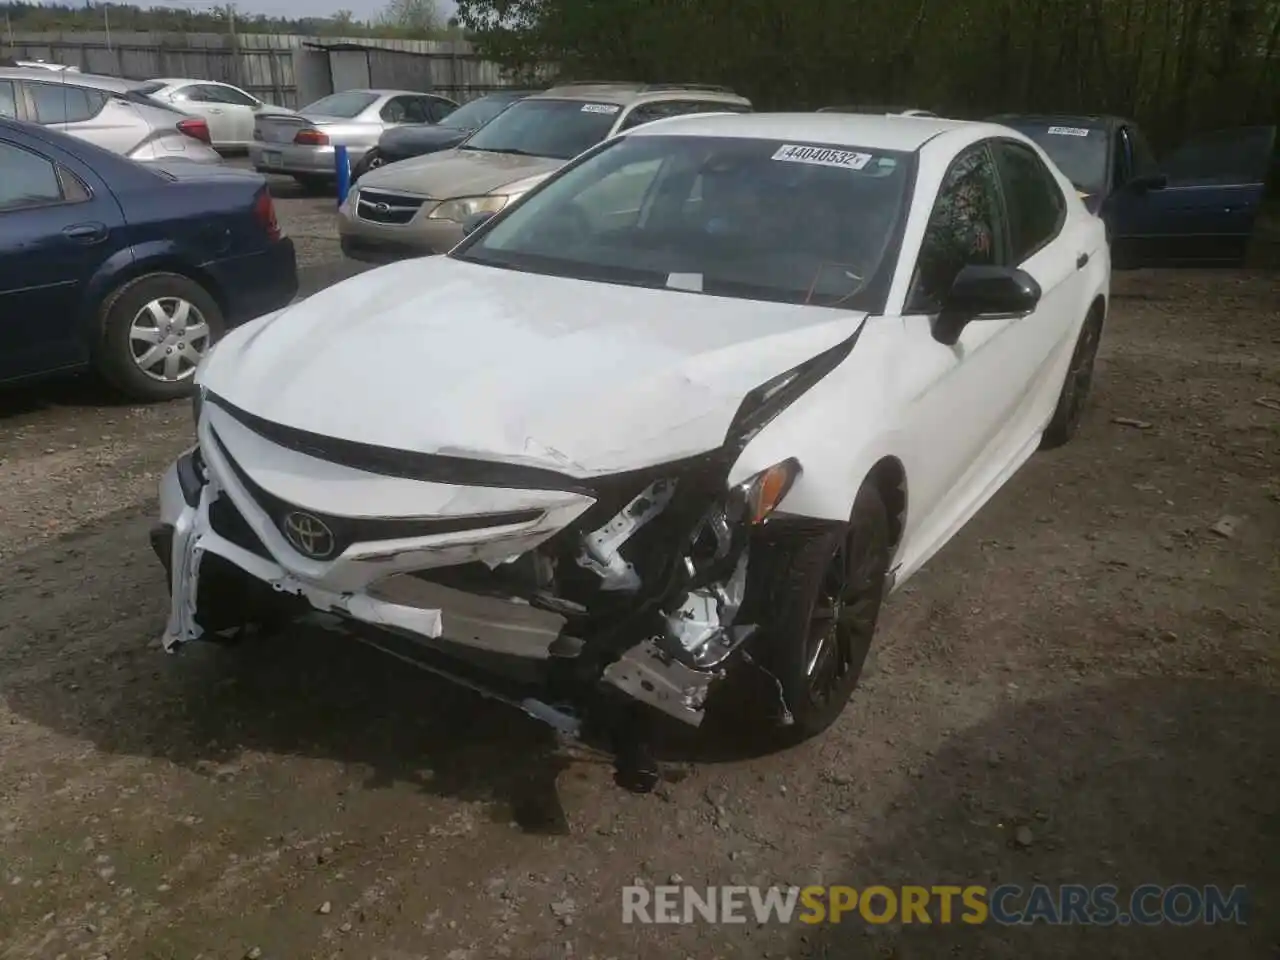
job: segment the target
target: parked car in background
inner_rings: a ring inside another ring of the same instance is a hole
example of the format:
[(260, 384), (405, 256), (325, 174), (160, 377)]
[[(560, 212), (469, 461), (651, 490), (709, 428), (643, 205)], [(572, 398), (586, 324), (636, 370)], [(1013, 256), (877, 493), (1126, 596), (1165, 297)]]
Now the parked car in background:
[(220, 163), (222, 157), (212, 148), (206, 121), (152, 101), (133, 91), (134, 82), (96, 75), (59, 73), (23, 68), (0, 68), (0, 117), (27, 120), (77, 137), (131, 159), (146, 161), (179, 158), (195, 162)]
[(1034, 140), (1076, 186), (1088, 207), (1107, 222), (1116, 268), (1184, 266), (1234, 266), (1243, 263), (1262, 202), (1276, 140), (1276, 128), (1264, 126), (1220, 130), (1199, 135), (1158, 160), (1142, 129), (1131, 120), (1113, 116), (1003, 114), (990, 119), (1020, 132)]
[[(884, 597), (911, 580), (1040, 448), (1068, 443), (1080, 424), (1107, 312), (1111, 271), (1104, 227), (1028, 139), (1001, 126), (939, 119), (798, 114), (681, 116), (636, 128), (591, 149), (474, 231), (447, 255), (369, 270), (230, 335), (199, 372), (198, 444), (166, 471), (153, 543), (171, 581), (166, 649), (227, 629), (319, 611), (342, 618), (357, 638), (517, 706), (564, 731), (637, 736), (637, 716), (664, 713), (694, 727), (716, 711), (763, 743), (814, 738), (839, 717), (860, 679)], [(768, 697), (712, 699), (734, 675), (764, 679)]]
[(268, 110), (280, 111), (284, 109), (262, 101), (233, 85), (213, 81), (190, 79), (162, 78), (144, 82), (134, 87), (134, 91), (160, 103), (169, 105), (190, 114), (204, 118), (208, 124), (212, 145), (219, 149), (246, 149), (253, 141), (254, 121), (259, 111)]
[(826, 113), (844, 113), (874, 115), (893, 115), (927, 117), (937, 117), (936, 113), (923, 109), (895, 106), (832, 105), (820, 108), (817, 112)]
[(465, 221), (478, 214), (496, 212), (575, 156), (615, 134), (655, 120), (692, 113), (751, 112), (751, 102), (724, 87), (690, 84), (650, 84), (617, 82), (567, 84), (534, 94), (507, 108), (456, 148), (407, 160), (366, 173), (339, 211), (338, 226), (343, 252), (352, 258), (375, 262), (447, 251), (462, 239)]
[(397, 90), (355, 89), (331, 94), (295, 112), (260, 112), (256, 115), (249, 154), (254, 167), (261, 172), (289, 174), (307, 188), (322, 188), (336, 182), (334, 147), (340, 145), (347, 147), (349, 162), (354, 166), (388, 129), (405, 124), (436, 123), (457, 108), (456, 102), (436, 94)]
[(286, 305), (296, 294), (298, 281), (293, 243), (281, 232), (264, 178), (247, 170), (175, 160), (138, 163), (49, 128), (0, 119), (0, 383), (91, 368), (126, 395), (143, 400), (167, 399), (188, 393), (196, 365), (226, 329)]
[(352, 183), (356, 181), (368, 171), (387, 164), (455, 147), (512, 104), (536, 92), (531, 90), (509, 90), (490, 93), (468, 102), (446, 116), (436, 124), (402, 126), (391, 129), (382, 134), (376, 146), (368, 151), (352, 169)]

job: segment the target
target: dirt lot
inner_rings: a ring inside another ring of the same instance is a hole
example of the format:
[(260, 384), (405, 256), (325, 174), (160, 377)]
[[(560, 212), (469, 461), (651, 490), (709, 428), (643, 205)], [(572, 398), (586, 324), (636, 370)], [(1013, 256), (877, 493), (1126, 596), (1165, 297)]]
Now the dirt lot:
[[(230, 650), (193, 646), (170, 658), (157, 649), (167, 597), (146, 538), (158, 470), (191, 438), (187, 406), (117, 407), (75, 384), (0, 396), (0, 956), (7, 958), (355, 958), (359, 960), (603, 957), (1157, 957), (1275, 957), (1280, 927), (1280, 273), (1129, 274), (1118, 281), (1092, 408), (1077, 442), (1035, 459), (885, 611), (875, 667), (852, 706), (826, 738), (788, 753), (746, 758), (729, 743), (697, 764), (680, 762), (656, 796), (621, 793), (598, 757), (556, 754), (543, 728), (323, 631), (302, 629), (263, 645)], [(1250, 927), (1142, 929), (874, 926), (623, 926), (620, 887), (636, 879), (663, 884), (675, 875), (690, 883), (1117, 883), (1247, 884), (1254, 906)], [(339, 276), (325, 200), (286, 200), (280, 208), (302, 246), (309, 286)]]

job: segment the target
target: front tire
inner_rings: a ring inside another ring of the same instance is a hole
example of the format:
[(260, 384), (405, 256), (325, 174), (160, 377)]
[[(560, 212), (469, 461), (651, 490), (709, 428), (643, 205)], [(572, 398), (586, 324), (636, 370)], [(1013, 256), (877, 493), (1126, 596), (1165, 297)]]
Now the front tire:
[(761, 604), (763, 649), (756, 647), (766, 669), (776, 677), (793, 723), (778, 730), (785, 742), (798, 743), (823, 733), (843, 712), (863, 672), (884, 597), (891, 555), (888, 511), (875, 488), (866, 484), (858, 493), (848, 526), (825, 524), (786, 530), (764, 548), (763, 566), (768, 582), (756, 586), (765, 602)]
[(186, 396), (191, 392), (195, 369), (202, 358), (226, 330), (222, 310), (206, 289), (190, 278), (172, 273), (154, 273), (133, 279), (114, 291), (102, 305), (100, 315), (102, 339), (96, 358), (97, 370), (110, 385), (130, 398), (143, 401), (164, 401)]
[(1103, 323), (1103, 315), (1101, 309), (1093, 308), (1087, 316), (1077, 340), (1066, 376), (1052, 417), (1042, 437), (1041, 449), (1052, 449), (1062, 446), (1073, 438), (1078, 431), (1092, 382), (1095, 362)]

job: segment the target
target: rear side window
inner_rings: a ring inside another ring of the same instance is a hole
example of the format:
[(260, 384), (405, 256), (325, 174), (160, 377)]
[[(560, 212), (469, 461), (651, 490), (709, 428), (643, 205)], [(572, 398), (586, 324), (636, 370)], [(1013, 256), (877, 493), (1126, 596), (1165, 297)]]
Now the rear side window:
[(350, 119), (354, 118), (378, 99), (375, 94), (352, 91), (346, 91), (327, 96), (303, 108), (303, 113)]
[(427, 99), (410, 96), (399, 96), (389, 100), (380, 110), (380, 116), (384, 121), (392, 123), (422, 123), (428, 121), (427, 104)]
[(36, 82), (28, 82), (27, 86), (34, 102), (37, 122), (43, 124), (71, 123), (87, 121), (99, 113), (106, 101), (108, 95), (101, 91), (84, 88), (68, 84), (59, 84)]
[(231, 105), (256, 107), (257, 101), (242, 91), (234, 87), (218, 85), (207, 85), (204, 89), (210, 92), (211, 102), (219, 102)]
[(11, 81), (4, 80), (0, 80), (0, 117), (13, 119), (17, 117), (16, 104), (16, 98), (14, 86)]
[(219, 102), (216, 93), (210, 96), (210, 91), (216, 89), (203, 85), (194, 84), (180, 88), (173, 93), (173, 100), (200, 103)]
[(62, 188), (55, 165), (45, 158), (10, 142), (0, 141), (0, 212), (60, 202), (64, 199)]
[(1065, 218), (1066, 202), (1058, 182), (1035, 153), (1024, 145), (1008, 141), (999, 141), (994, 147), (1009, 219), (1011, 261), (1016, 264), (1022, 263), (1049, 243), (1060, 231)]

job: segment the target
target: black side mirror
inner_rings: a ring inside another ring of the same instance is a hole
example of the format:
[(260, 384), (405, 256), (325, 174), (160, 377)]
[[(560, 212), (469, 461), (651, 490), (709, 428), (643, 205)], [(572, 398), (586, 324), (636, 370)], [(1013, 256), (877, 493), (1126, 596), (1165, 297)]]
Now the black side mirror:
[(464, 221), (462, 226), (463, 236), (468, 236), (491, 218), (495, 214), (492, 212), (479, 212), (469, 217)]
[(1136, 193), (1144, 193), (1148, 191), (1164, 189), (1168, 183), (1167, 175), (1160, 173), (1135, 177), (1126, 184), (1126, 189)]
[(967, 323), (975, 320), (1002, 318), (1025, 315), (1033, 310), (1039, 302), (1042, 292), (1038, 282), (1023, 270), (1011, 267), (979, 265), (967, 265), (962, 268), (952, 284), (933, 327), (934, 338), (943, 345), (954, 346)]

